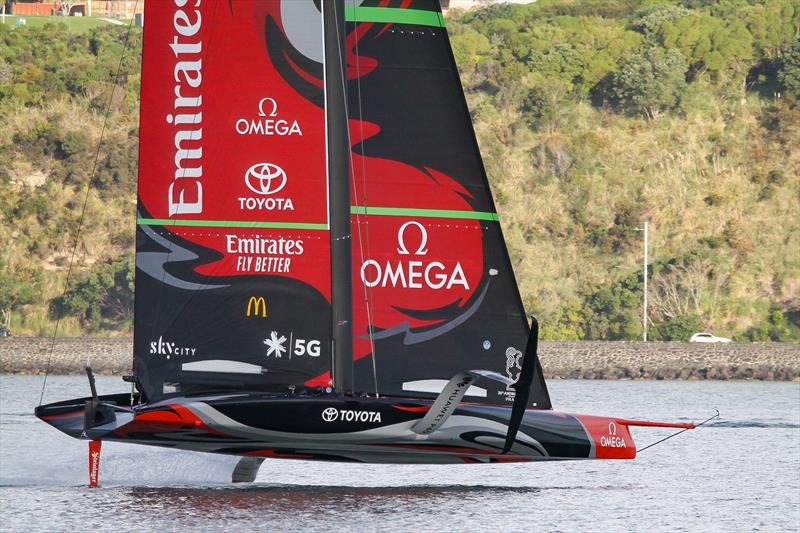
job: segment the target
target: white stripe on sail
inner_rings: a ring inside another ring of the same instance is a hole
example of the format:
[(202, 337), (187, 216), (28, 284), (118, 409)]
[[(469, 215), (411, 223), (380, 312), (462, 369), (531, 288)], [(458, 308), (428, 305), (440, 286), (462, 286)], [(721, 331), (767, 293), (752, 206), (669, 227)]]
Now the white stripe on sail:
[(183, 363), (181, 367), (183, 371), (194, 372), (234, 373), (243, 374), (262, 374), (265, 369), (261, 366), (237, 361), (216, 359), (214, 360), (205, 360), (186, 363)]
[[(403, 383), (402, 388), (404, 391), (429, 393), (438, 394), (443, 390), (448, 381), (443, 379), (429, 379), (427, 380), (421, 380), (406, 382)], [(483, 388), (471, 385), (467, 391), (465, 396), (487, 397), (487, 390)]]

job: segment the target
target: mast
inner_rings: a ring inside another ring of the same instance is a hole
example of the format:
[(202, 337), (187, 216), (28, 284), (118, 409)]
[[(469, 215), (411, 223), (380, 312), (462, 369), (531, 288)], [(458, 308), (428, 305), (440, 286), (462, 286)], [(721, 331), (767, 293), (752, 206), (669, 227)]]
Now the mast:
[(349, 168), (350, 154), (346, 91), (344, 47), (345, 37), (344, 0), (322, 0), (325, 92), (326, 132), (328, 167), (332, 281), (332, 311), (333, 355), (332, 376), (336, 392), (343, 393), (353, 391), (352, 291), (351, 240)]

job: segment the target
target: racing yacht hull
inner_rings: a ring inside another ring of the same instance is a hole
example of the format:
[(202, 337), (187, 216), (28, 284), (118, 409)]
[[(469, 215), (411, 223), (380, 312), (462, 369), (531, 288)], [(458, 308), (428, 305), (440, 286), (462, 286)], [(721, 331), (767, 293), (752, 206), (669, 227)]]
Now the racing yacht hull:
[(86, 420), (87, 405), (93, 398), (76, 399), (42, 406), (36, 409), (36, 416), (72, 437), (94, 440), (115, 441), (249, 457), (379, 463), (487, 463), (587, 459), (634, 459), (636, 449), (628, 427), (639, 424), (635, 421), (531, 409), (526, 411), (511, 450), (502, 453), (512, 408), (462, 403), (433, 432), (420, 434), (417, 428), (424, 416), (434, 407), (432, 400), (414, 400), (395, 398), (360, 398), (335, 395), (311, 396), (278, 396), (256, 392), (192, 397), (174, 397), (154, 404), (132, 405), (130, 394), (101, 396), (92, 420)]

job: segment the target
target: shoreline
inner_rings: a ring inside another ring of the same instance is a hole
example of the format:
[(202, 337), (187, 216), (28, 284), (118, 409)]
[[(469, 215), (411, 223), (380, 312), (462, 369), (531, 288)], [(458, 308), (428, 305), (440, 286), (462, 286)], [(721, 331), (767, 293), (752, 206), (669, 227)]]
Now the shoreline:
[[(746, 343), (712, 344), (677, 342), (577, 341), (539, 341), (539, 353), (546, 379), (719, 380), (800, 381), (800, 344), (776, 343)], [(132, 338), (57, 338), (54, 345), (52, 338), (30, 337), (12, 337), (0, 339), (0, 373), (44, 375), (49, 358), (52, 375), (83, 374), (87, 360), (97, 375), (123, 375), (131, 372)]]

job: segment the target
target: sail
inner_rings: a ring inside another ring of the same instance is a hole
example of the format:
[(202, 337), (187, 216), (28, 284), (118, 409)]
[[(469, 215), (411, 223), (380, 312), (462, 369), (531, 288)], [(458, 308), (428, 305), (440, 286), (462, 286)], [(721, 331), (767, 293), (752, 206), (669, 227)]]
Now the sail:
[(141, 389), (151, 402), (173, 391), (185, 393), (227, 389), (279, 390), (302, 385), (329, 370), (331, 362), (331, 269), (321, 13), (314, 1), (238, 0), (223, 1), (165, 0), (149, 3), (144, 33), (140, 131), (140, 159), (136, 245), (135, 374)]
[[(355, 380), (357, 389), (391, 395), (424, 397), (437, 392), (455, 373), (470, 369), (491, 369), (514, 380), (518, 378), (529, 330), (449, 42), (438, 0), (346, 0), (349, 110), (352, 153), (352, 224), (353, 320)], [(515, 394), (509, 387), (484, 380), (472, 386), (464, 400), (509, 405)], [(550, 409), (550, 401), (540, 367), (532, 386), (531, 407)]]

